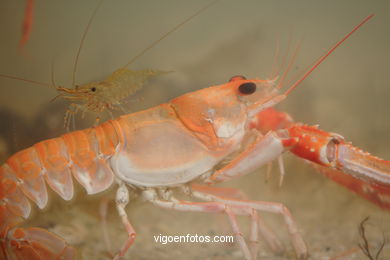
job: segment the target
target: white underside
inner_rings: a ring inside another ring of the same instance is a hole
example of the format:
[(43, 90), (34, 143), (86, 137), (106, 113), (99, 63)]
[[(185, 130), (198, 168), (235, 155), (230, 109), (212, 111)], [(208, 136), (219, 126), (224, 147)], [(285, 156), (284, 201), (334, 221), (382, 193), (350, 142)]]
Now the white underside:
[(205, 173), (209, 172), (217, 164), (217, 160), (210, 156), (175, 167), (155, 169), (140, 169), (135, 166), (124, 153), (118, 153), (117, 155), (111, 158), (111, 166), (117, 177), (129, 184), (144, 187), (173, 186), (189, 182), (195, 179)]

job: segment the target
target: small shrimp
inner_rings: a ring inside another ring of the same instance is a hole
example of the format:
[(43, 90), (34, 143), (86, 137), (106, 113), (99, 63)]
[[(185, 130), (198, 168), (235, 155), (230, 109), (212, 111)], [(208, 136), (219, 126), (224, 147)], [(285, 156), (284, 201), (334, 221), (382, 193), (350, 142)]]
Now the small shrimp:
[[(152, 77), (160, 75), (168, 72), (147, 69), (134, 71), (124, 68), (120, 68), (112, 73), (109, 77), (102, 81), (89, 83), (82, 85), (75, 85), (75, 88), (67, 88), (59, 86), (56, 90), (61, 93), (56, 97), (60, 96), (67, 100), (72, 102), (65, 114), (64, 123), (68, 130), (72, 117), (80, 110), (83, 114), (86, 112), (93, 112), (99, 114), (106, 110), (111, 114), (111, 111), (121, 107), (122, 100), (133, 95), (144, 86), (145, 82)], [(97, 117), (96, 124), (99, 120), (99, 117)]]
[[(147, 69), (141, 70), (133, 70), (127, 69), (132, 63), (168, 36), (183, 26), (188, 22), (214, 4), (219, 0), (214, 0), (178, 24), (149, 45), (138, 54), (131, 59), (127, 64), (115, 71), (103, 81), (94, 82), (81, 85), (76, 85), (76, 74), (79, 57), (89, 28), (100, 6), (102, 1), (99, 2), (89, 20), (83, 35), (81, 41), (75, 60), (73, 71), (73, 77), (72, 84), (73, 88), (68, 88), (61, 86), (57, 86), (54, 81), (54, 77), (52, 72), (52, 83), (50, 84), (7, 75), (0, 75), (2, 77), (19, 80), (35, 84), (47, 86), (56, 89), (59, 93), (53, 100), (60, 97), (71, 102), (65, 114), (64, 121), (64, 125), (69, 132), (70, 128), (70, 122), (74, 121), (74, 117), (78, 112), (82, 112), (82, 118), (87, 111), (98, 114), (107, 111), (112, 117), (112, 111), (116, 109), (122, 109), (121, 106), (123, 100), (133, 95), (142, 88), (149, 79), (163, 74), (170, 73), (170, 71), (164, 71)], [(96, 124), (100, 121), (100, 117), (96, 116)]]

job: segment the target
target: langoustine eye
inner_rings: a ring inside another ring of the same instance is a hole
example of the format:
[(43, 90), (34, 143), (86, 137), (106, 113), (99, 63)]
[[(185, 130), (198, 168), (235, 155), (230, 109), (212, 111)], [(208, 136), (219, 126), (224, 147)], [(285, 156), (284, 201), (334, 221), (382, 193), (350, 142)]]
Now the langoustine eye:
[(240, 94), (247, 95), (253, 94), (256, 90), (256, 84), (252, 82), (246, 82), (248, 83), (244, 83), (239, 86), (238, 89), (240, 93)]

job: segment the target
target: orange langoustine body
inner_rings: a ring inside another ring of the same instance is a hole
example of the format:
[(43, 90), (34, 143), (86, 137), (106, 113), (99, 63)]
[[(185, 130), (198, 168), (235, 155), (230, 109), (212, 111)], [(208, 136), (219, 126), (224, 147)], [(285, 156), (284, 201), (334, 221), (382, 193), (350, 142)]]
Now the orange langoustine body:
[[(256, 222), (258, 210), (279, 214), (283, 216), (297, 259), (308, 259), (308, 253), (305, 243), (291, 214), (285, 206), (279, 203), (244, 200), (220, 195), (220, 189), (193, 185), (194, 182), (209, 184), (226, 181), (246, 174), (278, 158), (284, 151), (288, 151), (317, 165), (326, 175), (385, 209), (390, 209), (390, 162), (374, 157), (349, 144), (339, 135), (326, 132), (314, 127), (294, 123), (286, 113), (276, 111), (272, 107), (283, 100), (340, 44), (353, 32), (373, 16), (369, 16), (322, 57), (315, 64), (305, 75), (283, 93), (277, 93), (280, 87), (270, 80), (246, 79), (241, 76), (234, 77), (228, 83), (207, 88), (185, 94), (167, 103), (136, 113), (125, 115), (97, 126), (80, 131), (75, 131), (56, 138), (43, 141), (12, 156), (0, 167), (0, 258), (8, 259), (75, 259), (75, 249), (58, 236), (44, 229), (31, 227), (23, 228), (18, 226), (29, 216), (31, 208), (30, 199), (41, 209), (46, 206), (48, 199), (47, 185), (66, 201), (73, 197), (73, 176), (86, 190), (88, 194), (94, 194), (108, 189), (114, 181), (118, 183), (116, 201), (117, 209), (127, 233), (128, 237), (114, 259), (124, 256), (134, 241), (136, 234), (127, 217), (125, 208), (129, 201), (129, 188), (135, 190), (142, 198), (159, 207), (183, 211), (208, 212), (221, 212), (227, 214), (238, 243), (246, 259), (255, 259), (257, 255), (256, 243), (248, 245), (241, 234), (235, 215), (251, 216), (251, 238), (257, 238), (263, 224)], [(187, 195), (205, 202), (183, 201), (175, 198), (171, 190), (181, 186)], [(266, 233), (261, 233), (272, 246), (273, 237)]]

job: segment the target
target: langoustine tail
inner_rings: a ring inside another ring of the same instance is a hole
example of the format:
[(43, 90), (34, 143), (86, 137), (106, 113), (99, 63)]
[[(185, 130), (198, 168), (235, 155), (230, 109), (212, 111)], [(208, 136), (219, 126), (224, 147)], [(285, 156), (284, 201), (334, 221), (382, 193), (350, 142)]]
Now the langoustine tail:
[(75, 259), (76, 255), (76, 250), (70, 246), (60, 237), (52, 233), (40, 228), (31, 227), (29, 228), (16, 228), (8, 232), (7, 241), (8, 239), (8, 247), (9, 255), (19, 260), (34, 259), (34, 260), (59, 259), (68, 260)]

